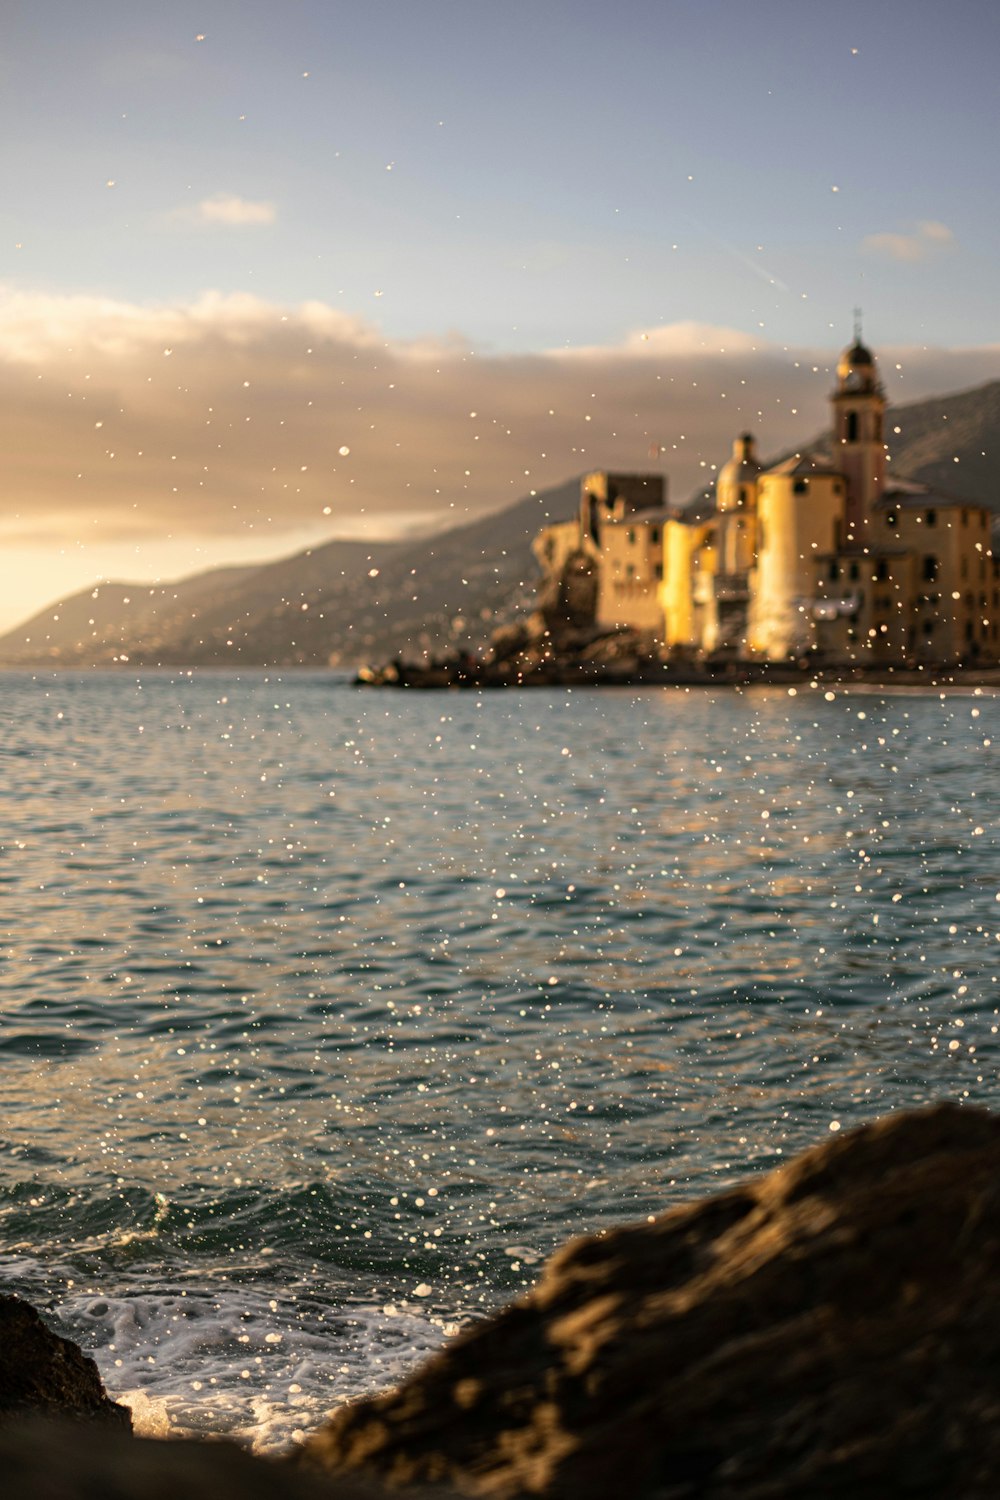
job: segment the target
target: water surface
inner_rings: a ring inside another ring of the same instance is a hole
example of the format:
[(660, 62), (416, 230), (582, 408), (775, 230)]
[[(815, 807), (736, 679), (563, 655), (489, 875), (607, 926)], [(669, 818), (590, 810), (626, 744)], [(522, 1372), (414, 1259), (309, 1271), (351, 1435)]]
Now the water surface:
[(0, 959), (3, 974), (0, 1223), (6, 1283), (51, 1311), (96, 1356), (111, 1390), (129, 1393), (147, 1428), (232, 1429), (270, 1447), (315, 1424), (330, 1404), (394, 1378), (456, 1326), (529, 1285), (544, 1254), (569, 1234), (660, 1211), (881, 1112), (934, 1099), (996, 1100), (1000, 870), (996, 783), (1000, 706), (990, 691), (582, 689), (469, 694), (360, 692), (331, 675), (121, 674), (5, 675), (1, 762)]

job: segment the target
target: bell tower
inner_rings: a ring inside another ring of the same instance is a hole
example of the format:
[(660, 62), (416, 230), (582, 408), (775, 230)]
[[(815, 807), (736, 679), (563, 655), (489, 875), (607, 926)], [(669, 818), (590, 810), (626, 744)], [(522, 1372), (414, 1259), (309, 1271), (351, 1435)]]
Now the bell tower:
[(854, 341), (841, 355), (837, 367), (837, 386), (832, 395), (834, 444), (834, 465), (844, 474), (847, 486), (844, 542), (860, 545), (864, 542), (874, 503), (883, 491), (885, 480), (885, 455), (883, 424), (886, 403), (874, 356), (861, 340), (860, 319), (856, 314)]

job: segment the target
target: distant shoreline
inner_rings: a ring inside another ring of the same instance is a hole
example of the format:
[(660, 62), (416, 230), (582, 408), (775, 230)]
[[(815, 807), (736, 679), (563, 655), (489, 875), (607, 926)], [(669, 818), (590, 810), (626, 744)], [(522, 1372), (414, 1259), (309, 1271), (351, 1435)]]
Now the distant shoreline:
[(753, 686), (810, 686), (842, 689), (862, 685), (904, 689), (983, 688), (1000, 689), (1000, 667), (932, 667), (894, 668), (890, 666), (867, 668), (764, 663), (729, 663), (713, 665), (649, 663), (632, 670), (620, 670), (590, 662), (557, 664), (522, 673), (501, 674), (494, 668), (455, 661), (422, 666), (396, 662), (381, 668), (360, 668), (353, 680), (356, 686), (420, 690), (491, 691), (504, 688), (575, 687), (692, 687), (740, 689)]

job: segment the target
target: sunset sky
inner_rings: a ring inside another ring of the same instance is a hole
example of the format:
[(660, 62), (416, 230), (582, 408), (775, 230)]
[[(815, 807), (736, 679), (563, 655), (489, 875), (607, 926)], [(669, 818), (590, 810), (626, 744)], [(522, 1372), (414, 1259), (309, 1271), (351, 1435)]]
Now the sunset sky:
[(221, 562), (271, 558), (329, 536), (392, 534), (471, 518), (590, 467), (665, 468), (681, 501), (727, 457), (734, 433), (753, 427), (766, 455), (821, 429), (832, 367), (859, 303), (892, 400), (902, 402), (1000, 377), (997, 274), (1000, 9), (990, 0), (849, 0), (834, 6), (799, 0), (518, 0), (499, 7), (474, 0), (101, 0), (22, 0), (5, 8), (0, 55), (0, 123), (6, 148), (0, 243), (0, 628), (98, 578), (172, 578)]

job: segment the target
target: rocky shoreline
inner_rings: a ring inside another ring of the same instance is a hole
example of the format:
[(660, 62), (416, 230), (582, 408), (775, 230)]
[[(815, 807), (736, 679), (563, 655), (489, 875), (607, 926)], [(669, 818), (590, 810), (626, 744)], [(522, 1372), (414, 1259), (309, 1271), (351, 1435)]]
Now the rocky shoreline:
[(812, 657), (786, 662), (743, 660), (731, 655), (709, 658), (678, 655), (663, 657), (654, 639), (632, 630), (599, 631), (555, 625), (539, 615), (495, 633), (488, 647), (479, 653), (457, 652), (414, 663), (397, 658), (378, 667), (361, 666), (354, 679), (356, 686), (408, 689), (462, 689), (480, 691), (507, 688), (598, 686), (621, 687), (671, 686), (740, 688), (756, 685), (847, 686), (857, 684), (913, 688), (1000, 686), (1000, 668), (972, 664), (938, 665), (917, 662), (906, 667), (825, 662)]
[(791, 1500), (791, 1496), (936, 1496), (983, 1500), (1000, 1493), (1000, 1117), (973, 1108), (939, 1105), (893, 1116), (830, 1138), (774, 1172), (748, 1179), (732, 1190), (565, 1246), (526, 1296), (455, 1339), (394, 1391), (344, 1407), (298, 1449), (279, 1460), (256, 1459), (227, 1443), (158, 1442), (130, 1437), (128, 1414), (106, 1397), (92, 1362), (15, 1296), (0, 1297), (0, 1471), (7, 1500), (164, 1500), (241, 1497), (364, 1500), (391, 1494), (634, 1500)]

